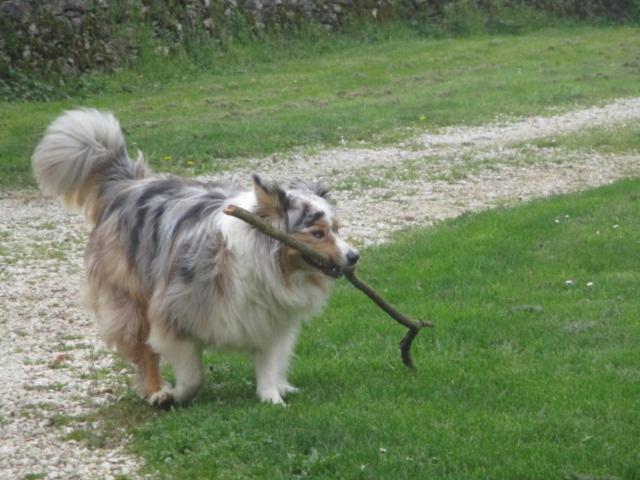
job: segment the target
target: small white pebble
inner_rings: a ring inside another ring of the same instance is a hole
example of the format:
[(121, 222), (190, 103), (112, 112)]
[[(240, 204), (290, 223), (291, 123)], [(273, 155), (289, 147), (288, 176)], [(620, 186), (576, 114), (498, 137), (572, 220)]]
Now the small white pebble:
[(586, 286), (588, 287), (592, 287), (593, 286), (593, 282), (592, 281), (588, 281), (590, 282), (587, 282)]
[(554, 221), (556, 224), (560, 223), (560, 221), (557, 217)]

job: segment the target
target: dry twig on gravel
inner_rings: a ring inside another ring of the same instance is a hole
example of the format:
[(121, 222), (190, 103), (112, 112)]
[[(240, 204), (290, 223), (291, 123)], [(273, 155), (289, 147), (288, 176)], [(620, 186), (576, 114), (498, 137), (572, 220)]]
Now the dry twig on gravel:
[(234, 205), (229, 205), (223, 210), (225, 214), (235, 217), (251, 225), (265, 234), (299, 251), (305, 256), (313, 260), (315, 266), (328, 275), (334, 277), (345, 276), (350, 283), (363, 292), (377, 305), (396, 321), (408, 329), (400, 344), (401, 357), (404, 364), (411, 369), (415, 369), (410, 353), (410, 349), (413, 341), (423, 327), (433, 328), (434, 324), (427, 321), (413, 320), (401, 313), (388, 303), (374, 290), (364, 282), (356, 277), (354, 267), (343, 268), (332, 262), (327, 255), (311, 248), (284, 232), (264, 222), (261, 218), (245, 209)]

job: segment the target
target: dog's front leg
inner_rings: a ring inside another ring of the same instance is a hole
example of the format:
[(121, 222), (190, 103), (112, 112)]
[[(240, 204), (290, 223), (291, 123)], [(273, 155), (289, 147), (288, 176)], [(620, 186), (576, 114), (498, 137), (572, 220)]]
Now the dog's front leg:
[(271, 344), (262, 348), (255, 353), (254, 358), (256, 372), (257, 388), (258, 397), (263, 401), (285, 406), (282, 396), (288, 393), (297, 391), (298, 390), (287, 382), (287, 374), (290, 361), (298, 334), (300, 326), (296, 325), (284, 331), (278, 336), (274, 340)]
[(160, 334), (152, 329), (148, 342), (150, 346), (172, 365), (175, 377), (175, 388), (167, 385), (149, 397), (149, 402), (154, 405), (163, 406), (173, 403), (183, 403), (188, 401), (195, 395), (202, 385), (204, 377), (201, 346), (195, 342), (176, 338), (172, 335), (164, 332)]

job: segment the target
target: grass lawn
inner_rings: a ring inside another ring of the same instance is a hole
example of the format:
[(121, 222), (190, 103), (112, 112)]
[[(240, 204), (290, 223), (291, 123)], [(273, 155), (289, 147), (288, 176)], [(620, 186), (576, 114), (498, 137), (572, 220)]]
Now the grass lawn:
[(548, 199), (521, 206), (461, 217), (424, 230), (399, 235), (396, 242), (363, 252), (360, 274), (411, 316), (434, 319), (438, 327), (417, 337), (413, 350), (418, 373), (408, 372), (400, 362), (397, 345), (403, 330), (344, 282), (339, 282), (328, 309), (304, 330), (291, 378), (304, 391), (290, 398), (287, 409), (257, 403), (250, 363), (239, 356), (207, 354), (206, 386), (191, 406), (168, 412), (153, 412), (130, 394), (102, 415), (112, 423), (129, 427), (134, 439), (133, 448), (160, 477), (235, 479), (247, 478), (474, 479), (563, 479), (640, 478), (640, 224), (640, 180), (628, 180), (581, 194)]
[(333, 145), (358, 142), (389, 142), (421, 129), (454, 124), (471, 124), (489, 121), (500, 115), (544, 114), (580, 105), (591, 105), (617, 97), (638, 95), (639, 30), (627, 27), (578, 27), (538, 31), (516, 36), (485, 36), (457, 39), (425, 39), (401, 29), (390, 32), (388, 38), (373, 43), (344, 38), (335, 46), (322, 49), (308, 45), (282, 46), (283, 53), (275, 56), (254, 54), (250, 63), (240, 57), (219, 57), (225, 68), (212, 68), (211, 72), (195, 71), (181, 60), (171, 58), (98, 79), (104, 87), (94, 96), (44, 103), (0, 103), (0, 187), (19, 187), (33, 184), (28, 160), (46, 125), (64, 109), (83, 105), (113, 110), (122, 121), (131, 149), (142, 148), (157, 168), (190, 175), (223, 170), (232, 166), (243, 156), (268, 154), (302, 146)]

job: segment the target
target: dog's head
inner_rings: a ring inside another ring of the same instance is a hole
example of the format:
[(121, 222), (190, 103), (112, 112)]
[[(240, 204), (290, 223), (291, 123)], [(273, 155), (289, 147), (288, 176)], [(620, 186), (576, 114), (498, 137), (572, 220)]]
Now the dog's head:
[[(333, 207), (327, 200), (327, 190), (321, 183), (294, 182), (287, 191), (254, 175), (254, 186), (257, 203), (257, 213), (285, 230), (298, 240), (312, 248), (324, 253), (337, 265), (342, 268), (355, 265), (359, 258), (358, 251), (342, 239), (339, 234), (340, 225)], [(283, 246), (281, 251), (283, 267), (286, 272), (301, 270), (316, 272), (319, 267), (315, 262), (298, 251), (287, 246)], [(336, 277), (340, 275), (341, 270), (320, 268), (325, 274)]]

